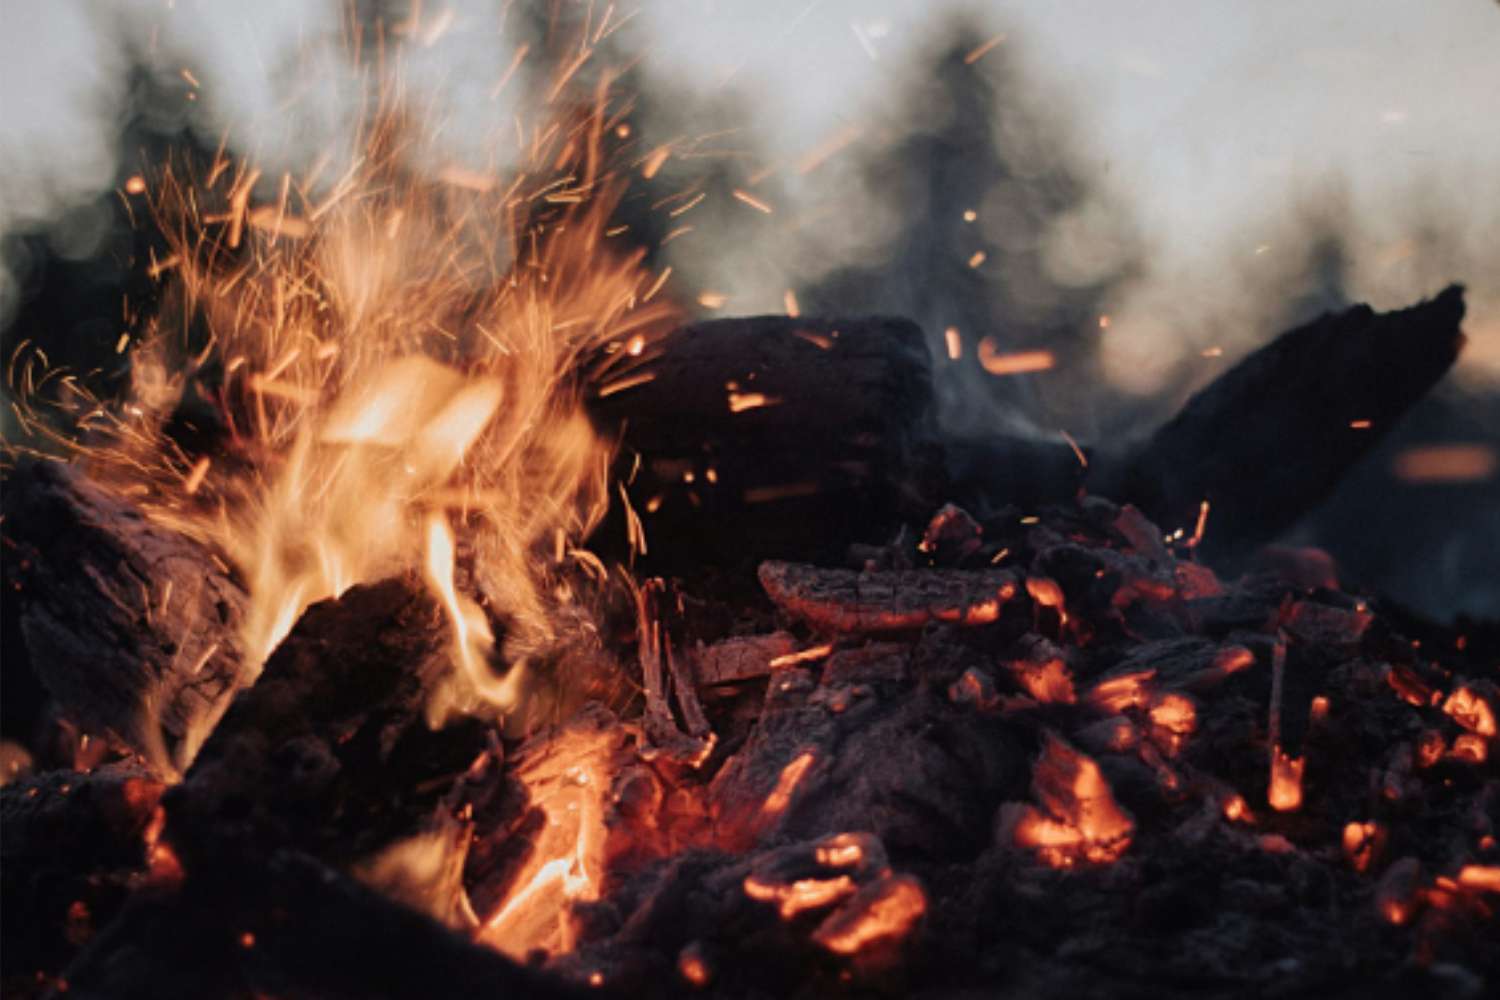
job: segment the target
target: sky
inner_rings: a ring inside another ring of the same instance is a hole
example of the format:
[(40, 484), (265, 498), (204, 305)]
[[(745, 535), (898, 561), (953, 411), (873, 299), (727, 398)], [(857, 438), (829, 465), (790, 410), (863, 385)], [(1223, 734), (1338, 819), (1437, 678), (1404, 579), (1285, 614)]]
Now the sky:
[[(1354, 291), (1381, 306), (1399, 305), (1441, 287), (1440, 272), (1470, 281), (1472, 343), (1459, 377), (1500, 381), (1500, 7), (1492, 0), (1111, 0), (1011, 0), (984, 3), (866, 0), (644, 0), (622, 29), (648, 74), (698, 94), (734, 96), (745, 120), (702, 122), (702, 130), (745, 129), (773, 158), (796, 156), (897, 101), (939, 13), (969, 11), (1000, 35), (1040, 93), (1070, 121), (1080, 154), (1096, 169), (1104, 195), (1127, 207), (1148, 245), (1149, 270), (1118, 305), (1108, 369), (1128, 387), (1149, 393), (1164, 359), (1214, 343), (1261, 336), (1244, 270), (1281, 253), (1297, 213), (1337, 199), (1358, 223)], [(200, 122), (278, 169), (305, 167), (328, 132), (348, 125), (343, 89), (323, 83), (340, 72), (326, 44), (340, 35), (339, 6), (314, 0), (0, 0), (0, 232), (45, 230), (61, 213), (117, 183), (114, 136), (123, 105), (124, 37), (181, 60), (201, 82)], [(456, 124), (444, 133), (458, 157), (492, 155), (463, 124), (470, 115), (504, 116), (489, 93), (515, 52), (496, 4), (476, 0), (424, 0), (408, 73), (418, 90)], [(800, 252), (783, 234), (768, 255), (784, 262), (785, 275), (744, 268), (728, 257), (715, 281), (735, 312), (775, 310), (797, 273), (836, 262), (837, 254)], [(1414, 264), (1406, 235), (1419, 220), (1442, 226), (1450, 252), (1437, 267)], [(853, 195), (838, 169), (792, 190), (802, 209)], [(0, 261), (0, 324), (14, 307), (17, 290)], [(285, 113), (289, 95), (312, 107), (314, 127)], [(86, 253), (88, 233), (57, 236)]]

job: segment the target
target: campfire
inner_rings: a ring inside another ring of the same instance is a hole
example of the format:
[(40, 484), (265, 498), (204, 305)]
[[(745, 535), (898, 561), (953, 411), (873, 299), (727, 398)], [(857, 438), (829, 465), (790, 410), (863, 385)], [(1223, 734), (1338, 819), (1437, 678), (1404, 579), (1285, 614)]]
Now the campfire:
[[(668, 275), (617, 224), (622, 197), (675, 151), (634, 146), (627, 100), (580, 59), (555, 69), (546, 120), (525, 135), (526, 163), (509, 173), (414, 169), (424, 130), (395, 99), (379, 102), (351, 148), (279, 181), (231, 154), (159, 164), (121, 192), (162, 246), (147, 264), (160, 302), (129, 340), (130, 382), (114, 397), (24, 351), (11, 364), (25, 434), (8, 461), (3, 528), (7, 631), (6, 695), (46, 701), (46, 723), (31, 747), (8, 746), (3, 805), (5, 988), (16, 995), (195, 996), (1159, 995), (1422, 989), (1478, 997), (1500, 983), (1500, 779), (1495, 768), (1500, 652), (1493, 630), (1437, 628), (1343, 582), (1323, 552), (1275, 545), (1449, 369), (1463, 346), (1461, 287), (1388, 313), (1358, 306), (1292, 329), (1224, 372), (1143, 443), (946, 433), (939, 419), (927, 333), (900, 317), (782, 315), (691, 322)], [(995, 379), (1051, 368), (1048, 352), (1000, 353), (986, 340), (976, 361)]]

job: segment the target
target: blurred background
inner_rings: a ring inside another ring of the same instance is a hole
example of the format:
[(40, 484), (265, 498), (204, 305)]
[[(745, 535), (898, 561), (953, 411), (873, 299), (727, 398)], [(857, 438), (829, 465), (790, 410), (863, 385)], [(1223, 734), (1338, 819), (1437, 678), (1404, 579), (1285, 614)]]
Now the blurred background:
[[(1468, 348), (1455, 370), (1287, 541), (1328, 547), (1350, 582), (1382, 593), (1433, 619), (1500, 618), (1500, 70), (1500, 6), (1490, 0), (1367, 0), (944, 2), (873, 0), (649, 0), (634, 4), (484, 0), (262, 0), (254, 5), (200, 0), (0, 1), (0, 333), (7, 358), (23, 343), (43, 347), (52, 363), (117, 379), (129, 360), (115, 352), (120, 335), (154, 307), (134, 186), (173, 148), (207, 158), (220, 147), (255, 160), (268, 177), (309, 170), (336, 137), (351, 133), (365, 108), (361, 74), (398, 73), (412, 109), (439, 126), (427, 168), (495, 171), (516, 155), (516, 124), (533, 109), (540, 52), (560, 22), (588, 26), (596, 66), (616, 66), (634, 103), (626, 149), (644, 166), (624, 211), (679, 295), (704, 314), (893, 312), (919, 321), (932, 344), (945, 422), (957, 432), (1058, 433), (1114, 448), (1146, 433), (1242, 355), (1289, 327), (1352, 302), (1402, 307), (1459, 280), (1469, 287)], [(1048, 350), (1052, 367), (1027, 376), (993, 377), (986, 356)], [(1462, 444), (1470, 460), (1412, 471), (1412, 449)]]

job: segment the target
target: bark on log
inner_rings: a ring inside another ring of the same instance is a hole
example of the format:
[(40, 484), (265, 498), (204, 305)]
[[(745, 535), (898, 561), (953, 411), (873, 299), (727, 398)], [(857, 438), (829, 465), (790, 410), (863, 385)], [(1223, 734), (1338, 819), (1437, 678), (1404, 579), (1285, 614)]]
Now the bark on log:
[(934, 622), (968, 625), (985, 625), (997, 620), (1004, 606), (1018, 592), (1017, 575), (1007, 570), (922, 570), (860, 572), (770, 561), (761, 565), (759, 575), (768, 596), (782, 609), (816, 627), (836, 632), (879, 632), (915, 629)]
[(447, 621), (431, 597), (410, 580), (394, 579), (349, 589), (341, 598), (312, 605), (269, 660), (254, 686), (239, 693), (199, 755), (183, 783), (167, 792), (167, 838), (176, 848), (190, 877), (205, 867), (247, 862), (282, 847), (303, 851), (331, 863), (353, 862), (416, 830), (439, 803), (450, 778), (462, 772), (487, 742), (478, 722), (456, 724), (433, 732), (424, 713), (429, 682), (452, 669)]
[[(909, 510), (911, 485), (939, 471), (929, 356), (920, 329), (909, 321), (889, 318), (817, 319), (767, 316), (709, 321), (684, 327), (663, 342), (660, 355), (641, 367), (652, 379), (591, 401), (590, 407), (600, 426), (623, 434), (622, 473), (631, 474), (629, 492), (647, 530), (649, 566), (655, 571), (784, 555), (838, 555), (849, 541), (875, 536), (931, 502), (925, 498)], [(618, 524), (603, 537), (622, 537)]]
[[(66, 716), (86, 731), (110, 737), (153, 759), (202, 738), (236, 685), (242, 661), (239, 627), (247, 597), (245, 592), (207, 547), (145, 519), (133, 507), (89, 482), (80, 469), (54, 462), (30, 461), (15, 468), (5, 482), (4, 535), (18, 593), (6, 596), (20, 604), (19, 619), (31, 668)], [(7, 674), (24, 665), (7, 665)]]
[(1130, 459), (1120, 498), (1137, 502), (1162, 527), (1193, 526), (1202, 500), (1210, 501), (1211, 513), (1204, 545), (1212, 553), (1233, 553), (1270, 540), (1327, 497), (1343, 476), (1450, 368), (1465, 341), (1459, 327), (1465, 311), (1462, 286), (1454, 285), (1430, 300), (1399, 311), (1378, 314), (1365, 304), (1324, 316), (1283, 335), (1250, 355), (1196, 395)]

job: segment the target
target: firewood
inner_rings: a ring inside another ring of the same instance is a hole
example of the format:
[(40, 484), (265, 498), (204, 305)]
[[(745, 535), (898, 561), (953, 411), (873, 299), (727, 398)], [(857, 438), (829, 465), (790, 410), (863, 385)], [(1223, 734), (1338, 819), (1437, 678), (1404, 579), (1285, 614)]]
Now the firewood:
[(699, 684), (706, 686), (725, 684), (766, 676), (773, 671), (772, 660), (795, 653), (798, 647), (796, 640), (790, 633), (778, 631), (767, 635), (736, 636), (707, 645), (700, 643), (691, 651), (694, 672)]
[(146, 519), (127, 502), (94, 485), (79, 468), (50, 461), (28, 461), (13, 469), (5, 484), (3, 531), (15, 569), (20, 619), (31, 668), (68, 718), (85, 731), (112, 738), (162, 764), (163, 750), (181, 760), (208, 731), (237, 684), (243, 663), (239, 627), (247, 600), (245, 590), (209, 548)]
[(1399, 311), (1378, 314), (1365, 304), (1324, 316), (1285, 334), (1250, 355), (1198, 393), (1129, 460), (1121, 496), (1137, 503), (1163, 528), (1194, 527), (1202, 501), (1211, 503), (1204, 544), (1210, 552), (1229, 553), (1270, 540), (1329, 495), (1342, 477), (1450, 368), (1465, 341), (1459, 327), (1465, 311), (1462, 287), (1454, 285), (1429, 300)]
[(120, 998), (288, 996), (292, 997), (422, 996), (429, 997), (519, 996), (545, 998), (580, 996), (581, 991), (521, 966), (301, 853), (281, 850), (255, 868), (227, 868), (200, 882), (188, 881), (178, 893), (137, 895), (64, 973), (69, 997)]
[(879, 632), (915, 629), (934, 622), (984, 626), (997, 620), (1004, 605), (1018, 593), (1017, 576), (1009, 570), (925, 570), (858, 572), (852, 570), (820, 568), (792, 563), (769, 561), (760, 565), (759, 578), (770, 599), (786, 612), (818, 628), (836, 632)]
[(931, 363), (921, 330), (909, 321), (891, 318), (821, 319), (766, 316), (709, 321), (683, 327), (660, 344), (657, 356), (643, 360), (637, 372), (607, 384), (589, 406), (600, 428), (623, 437), (622, 471), (647, 532), (649, 566), (668, 571), (777, 555), (837, 555), (846, 543), (894, 527), (910, 504), (911, 484), (937, 469)]

